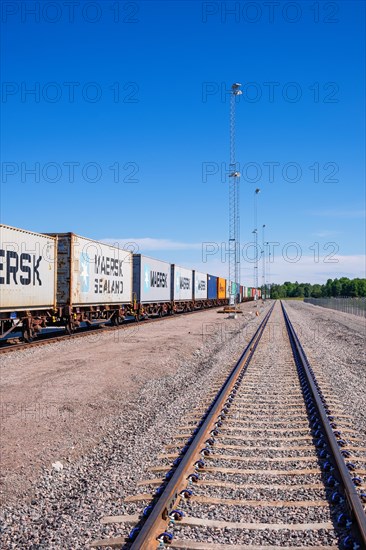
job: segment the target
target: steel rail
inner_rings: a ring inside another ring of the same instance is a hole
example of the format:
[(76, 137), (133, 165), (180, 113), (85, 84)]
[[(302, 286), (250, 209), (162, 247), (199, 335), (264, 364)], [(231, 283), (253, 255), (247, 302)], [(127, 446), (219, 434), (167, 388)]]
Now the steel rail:
[(281, 305), (290, 339), (294, 344), (295, 348), (307, 379), (307, 382), (313, 396), (314, 402), (318, 410), (319, 416), (324, 429), (325, 434), (332, 452), (344, 489), (350, 511), (357, 525), (357, 530), (366, 549), (366, 515), (354, 484), (353, 483), (341, 452), (335, 435), (330, 424), (325, 407), (318, 390), (309, 362), (294, 329), (283, 304), (281, 300)]
[(167, 520), (178, 500), (180, 491), (184, 490), (187, 485), (186, 476), (191, 473), (195, 462), (201, 458), (200, 454), (201, 448), (205, 440), (217, 421), (217, 417), (220, 413), (225, 402), (241, 373), (244, 372), (252, 357), (264, 331), (275, 304), (274, 302), (252, 338), (224, 383), (222, 387), (218, 392), (203, 422), (192, 439), (186, 452), (182, 455), (182, 459), (153, 508), (131, 545), (129, 550), (152, 550), (157, 542), (157, 537), (167, 528)]

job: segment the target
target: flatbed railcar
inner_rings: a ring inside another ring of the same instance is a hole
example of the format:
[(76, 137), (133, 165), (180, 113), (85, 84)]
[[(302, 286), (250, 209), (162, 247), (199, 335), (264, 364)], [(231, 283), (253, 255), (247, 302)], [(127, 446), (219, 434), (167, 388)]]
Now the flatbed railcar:
[(194, 308), (193, 281), (193, 270), (181, 267), (176, 264), (171, 264), (171, 292), (172, 308), (174, 313), (192, 311)]
[[(149, 257), (142, 254), (133, 254), (133, 303), (134, 313), (137, 319), (148, 317), (169, 315), (223, 305), (227, 303), (225, 295), (226, 280), (196, 270), (192, 270)], [(218, 282), (224, 290), (218, 299)]]
[(56, 301), (56, 282), (57, 238), (1, 224), (0, 229), (0, 337), (4, 337), (16, 330), (21, 330), (24, 339), (29, 340), (50, 322), (56, 319), (57, 314)]
[(165, 261), (157, 260), (141, 254), (133, 254), (133, 292), (134, 314), (138, 320), (146, 316), (160, 316), (172, 314), (171, 294), (171, 264)]
[(193, 270), (193, 291), (194, 309), (201, 309), (209, 307), (208, 294), (208, 274), (200, 272), (196, 270)]
[(105, 323), (118, 324), (127, 318), (139, 320), (145, 317), (161, 316), (219, 306), (228, 304), (229, 282), (225, 279), (138, 254), (134, 254), (114, 246), (77, 235), (71, 232), (42, 234), (0, 225), (0, 338), (4, 338), (12, 332), (20, 330), (25, 340), (30, 340), (44, 328), (59, 327), (71, 333), (83, 323), (89, 325)]
[(218, 297), (218, 277), (214, 276), (215, 275), (208, 274), (207, 277), (207, 296), (208, 304), (211, 306), (220, 305)]
[(70, 233), (51, 233), (57, 240), (57, 305), (59, 312), (59, 322), (70, 334), (83, 322), (90, 324), (110, 321), (113, 325), (121, 322), (132, 313), (132, 253), (117, 247)]

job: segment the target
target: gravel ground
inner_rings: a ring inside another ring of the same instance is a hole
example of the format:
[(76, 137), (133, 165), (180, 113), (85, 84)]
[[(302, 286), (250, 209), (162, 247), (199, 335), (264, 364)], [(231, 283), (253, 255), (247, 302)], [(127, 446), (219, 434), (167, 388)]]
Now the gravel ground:
[(311, 474), (287, 477), (283, 476), (278, 477), (262, 474), (233, 474), (215, 473), (215, 475), (209, 473), (205, 474), (205, 479), (210, 480), (214, 480), (225, 481), (239, 484), (237, 485), (250, 484), (263, 484), (272, 485), (281, 484), (295, 485), (304, 483), (307, 484), (322, 482), (322, 476), (319, 469), (319, 474)]
[(328, 508), (314, 507), (308, 506), (304, 509), (287, 506), (283, 506), (279, 508), (245, 506), (245, 500), (242, 506), (227, 506), (216, 504), (195, 504), (193, 501), (191, 505), (186, 504), (184, 508), (188, 511), (191, 516), (215, 520), (221, 520), (233, 522), (252, 523), (258, 522), (261, 523), (291, 523), (326, 522), (331, 521), (331, 516)]
[[(268, 530), (257, 532), (250, 530), (240, 529), (240, 536), (241, 544), (270, 546), (269, 545), (290, 547), (319, 546), (319, 537), (323, 541), (323, 545), (334, 545), (336, 538), (336, 532), (323, 530), (315, 531), (310, 530), (295, 532), (285, 529), (278, 531), (274, 531)], [(208, 528), (203, 528), (178, 526), (176, 533), (178, 539), (191, 538), (197, 541), (212, 542), (220, 544), (237, 544), (237, 531), (224, 529), (222, 528), (213, 530)]]
[[(66, 436), (50, 421), (38, 432), (36, 422), (28, 425), (26, 456), (38, 467), (43, 443), (46, 453), (46, 465), (42, 464), (42, 475), (34, 468), (26, 467), (17, 454), (13, 473), (9, 457), (13, 447), (20, 443), (27, 430), (22, 424), (19, 415), (6, 415), (5, 481), (4, 502), (1, 514), (0, 543), (2, 548), (40, 549), (70, 549), (86, 548), (92, 539), (127, 532), (125, 527), (100, 525), (100, 516), (141, 511), (141, 504), (124, 504), (124, 497), (136, 492), (136, 481), (146, 478), (160, 477), (146, 471), (149, 466), (162, 464), (156, 457), (166, 445), (170, 444), (183, 415), (191, 411), (209, 391), (211, 383), (231, 367), (261, 320), (253, 315), (252, 305), (244, 304), (244, 315), (234, 322), (212, 311), (175, 319), (166, 323), (163, 331), (154, 323), (142, 327), (126, 341), (109, 341), (110, 335), (99, 335), (98, 342), (65, 342), (27, 351), (15, 352), (4, 361), (2, 367), (2, 391), (15, 401), (19, 392), (36, 392), (40, 379), (53, 399), (61, 392), (65, 397), (57, 406), (62, 406), (70, 402), (79, 406), (77, 418), (67, 424)], [(12, 495), (12, 483), (24, 470), (30, 482), (22, 485), (25, 491)], [(51, 467), (50, 448), (64, 466), (59, 472)], [(125, 370), (115, 369), (115, 363), (122, 352)], [(113, 392), (103, 401), (103, 390)], [(88, 414), (84, 430), (83, 414)], [(14, 425), (16, 430), (10, 438)]]
[[(342, 404), (354, 428), (357, 432), (366, 436), (366, 356), (365, 352), (366, 334), (366, 319), (349, 314), (327, 309), (297, 301), (286, 300), (284, 303), (292, 323), (299, 336), (310, 363), (316, 375), (325, 378), (330, 384), (330, 388), (333, 394)], [(342, 425), (341, 419), (338, 424)]]
[[(220, 489), (220, 498), (230, 499), (228, 498), (236, 499), (259, 500), (263, 501), (274, 500), (298, 501), (299, 497), (303, 500), (317, 500), (326, 497), (327, 491), (321, 484), (318, 488), (311, 489), (307, 488), (300, 491), (297, 488), (292, 491), (280, 489), (273, 490), (273, 488), (260, 489), (254, 488), (238, 488), (234, 489), (222, 487)], [(217, 497), (217, 488), (210, 486), (207, 487), (199, 486), (195, 489), (195, 494), (200, 495)]]

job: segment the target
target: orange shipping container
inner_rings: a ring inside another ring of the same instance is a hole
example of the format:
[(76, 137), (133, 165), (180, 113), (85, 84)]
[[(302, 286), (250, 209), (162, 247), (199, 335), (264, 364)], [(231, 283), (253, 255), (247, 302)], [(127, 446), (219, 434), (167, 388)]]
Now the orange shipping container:
[(217, 280), (218, 290), (218, 299), (225, 299), (226, 297), (226, 279), (222, 278), (218, 278)]

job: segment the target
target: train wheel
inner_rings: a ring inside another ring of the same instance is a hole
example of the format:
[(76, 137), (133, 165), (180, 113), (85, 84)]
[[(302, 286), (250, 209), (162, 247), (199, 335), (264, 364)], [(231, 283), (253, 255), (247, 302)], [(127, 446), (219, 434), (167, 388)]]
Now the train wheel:
[(22, 336), (24, 341), (28, 343), (32, 341), (34, 336), (34, 332), (31, 325), (31, 320), (28, 318), (24, 320), (23, 319)]
[(23, 333), (23, 338), (24, 342), (29, 343), (33, 341), (33, 333), (32, 329), (25, 329)]
[(75, 327), (72, 321), (70, 320), (66, 322), (65, 328), (66, 332), (68, 335), (72, 335), (75, 331)]
[(110, 318), (110, 322), (112, 326), (118, 326), (120, 323), (120, 316), (116, 314), (115, 314)]

